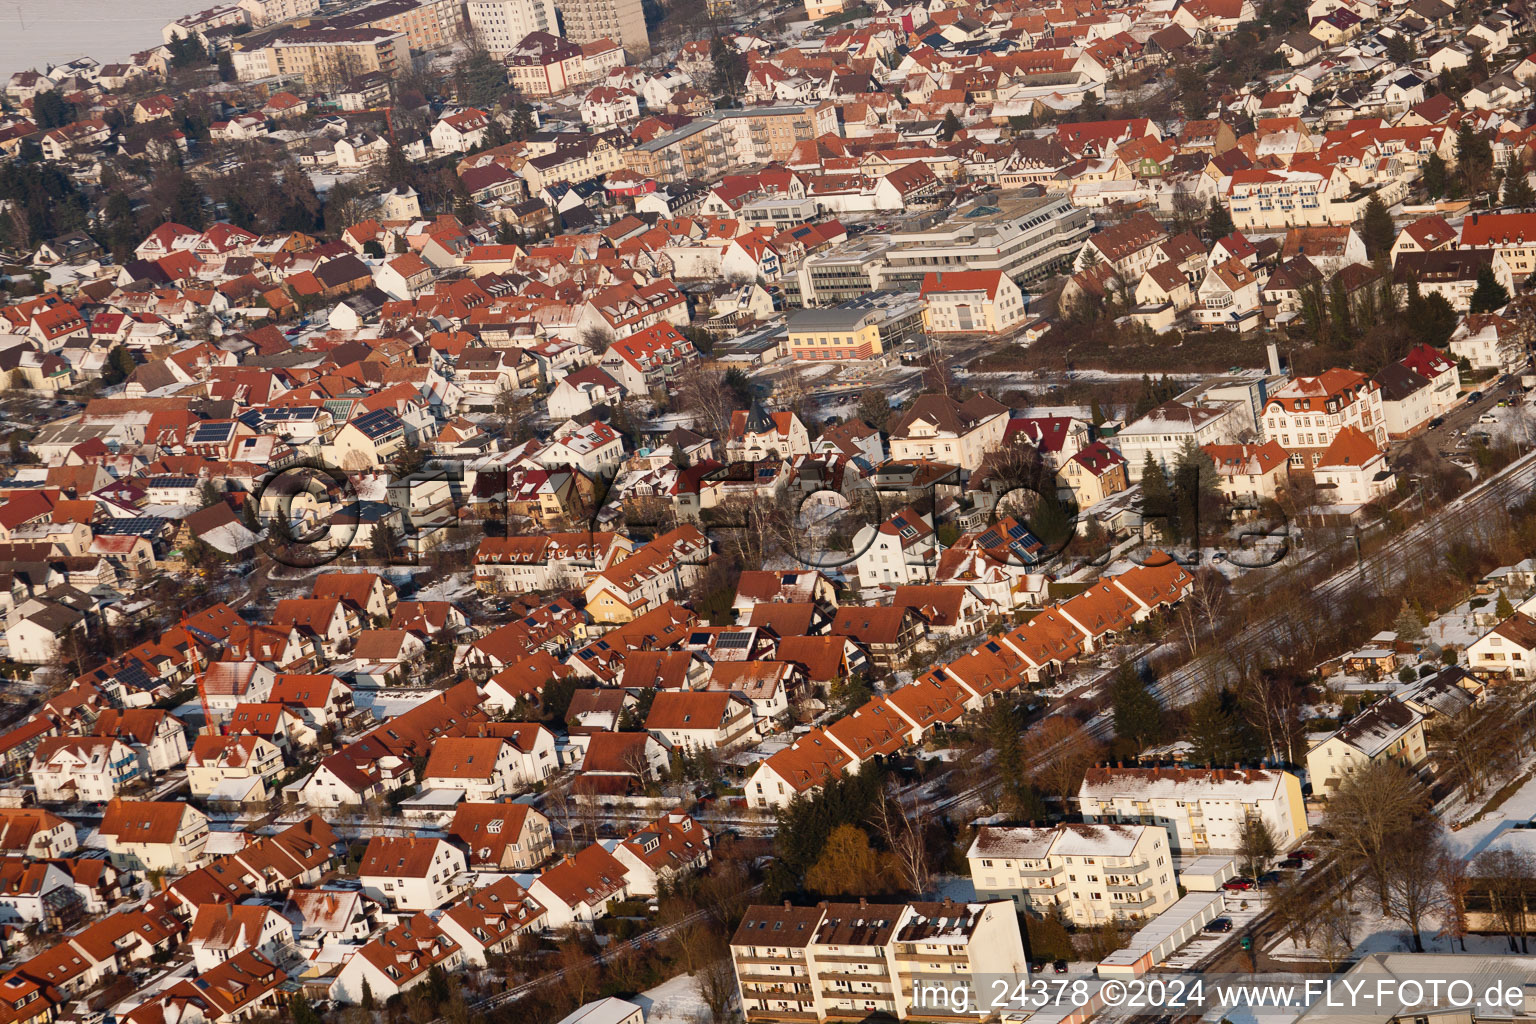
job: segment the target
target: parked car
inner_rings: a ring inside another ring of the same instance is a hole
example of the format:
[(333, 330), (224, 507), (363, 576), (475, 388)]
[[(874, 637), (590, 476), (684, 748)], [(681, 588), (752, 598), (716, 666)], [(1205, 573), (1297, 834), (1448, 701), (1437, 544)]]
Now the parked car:
[(1480, 415), (1477, 422), (1480, 424), (1491, 424), (1497, 422), (1497, 417), (1491, 413), (1485, 413)]
[(1059, 974), (1063, 974), (1068, 973), (1068, 962), (1063, 959), (1056, 959), (1052, 965), (1054, 973)]
[(1292, 856), (1284, 859), (1279, 862), (1279, 867), (1286, 869), (1298, 869), (1304, 866), (1306, 861), (1299, 857)]
[(1222, 888), (1229, 891), (1244, 891), (1253, 889), (1256, 885), (1252, 879), (1239, 877), (1230, 880), (1224, 883)]
[(1315, 851), (1305, 848), (1300, 848), (1292, 851), (1292, 856), (1308, 861), (1314, 860), (1317, 856)]
[(1479, 390), (1468, 393), (1467, 402), (1470, 404), (1478, 402), (1484, 397), (1482, 392)]
[(1206, 925), (1204, 930), (1212, 932), (1224, 933), (1231, 932), (1233, 928), (1233, 923), (1230, 918), (1220, 917), (1213, 920)]
[(1429, 429), (1436, 429), (1443, 425), (1445, 421), (1444, 416), (1435, 416), (1429, 423)]
[(1272, 885), (1281, 881), (1282, 877), (1279, 871), (1269, 871), (1261, 874), (1258, 880), (1260, 885)]

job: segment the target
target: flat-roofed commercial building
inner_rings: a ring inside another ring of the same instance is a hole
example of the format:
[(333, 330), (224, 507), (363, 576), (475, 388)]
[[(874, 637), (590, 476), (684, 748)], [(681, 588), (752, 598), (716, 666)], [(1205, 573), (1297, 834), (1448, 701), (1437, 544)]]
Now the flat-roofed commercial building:
[(790, 316), (787, 326), (787, 345), (790, 358), (797, 360), (847, 360), (879, 358), (906, 341), (921, 334), (924, 304), (920, 297), (898, 292), (877, 292), (831, 306), (801, 310)]

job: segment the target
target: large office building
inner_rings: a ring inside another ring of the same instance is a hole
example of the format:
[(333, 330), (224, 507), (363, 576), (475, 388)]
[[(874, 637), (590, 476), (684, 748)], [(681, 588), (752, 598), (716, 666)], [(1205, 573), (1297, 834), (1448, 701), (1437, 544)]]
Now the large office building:
[(810, 306), (842, 301), (873, 290), (920, 291), (927, 274), (957, 271), (999, 271), (1016, 282), (1027, 282), (1068, 267), (1091, 233), (1092, 221), (1087, 211), (1073, 207), (1065, 195), (1036, 196), (1019, 193), (985, 197), (952, 213), (916, 215), (889, 233), (866, 236), (802, 260), (796, 283), (801, 303)]

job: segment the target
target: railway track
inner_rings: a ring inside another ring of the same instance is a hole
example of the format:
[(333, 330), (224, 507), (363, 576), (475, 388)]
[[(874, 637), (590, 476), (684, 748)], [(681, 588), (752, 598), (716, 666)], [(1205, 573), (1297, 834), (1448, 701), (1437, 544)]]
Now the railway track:
[[(1175, 709), (1193, 701), (1209, 686), (1230, 681), (1234, 664), (1256, 661), (1279, 638), (1341, 613), (1349, 597), (1363, 591), (1388, 592), (1406, 579), (1415, 566), (1443, 558), (1452, 543), (1477, 534), (1496, 518), (1493, 514), (1524, 502), (1536, 488), (1536, 453), (1532, 451), (1370, 553), (1309, 589), (1308, 622), (1294, 622), (1295, 609), (1280, 609), (1253, 622), (1222, 643), (1219, 650), (1207, 652), (1159, 677), (1150, 687), (1164, 706)], [(930, 803), (930, 811), (966, 810), (991, 784), (983, 783)], [(1103, 706), (1082, 724), (1086, 732), (1102, 742), (1114, 736), (1112, 713)], [(1045, 762), (1059, 750), (1061, 743), (1029, 756), (1030, 768)], [(1296, 572), (1283, 570), (1277, 576), (1277, 585), (1296, 582)]]

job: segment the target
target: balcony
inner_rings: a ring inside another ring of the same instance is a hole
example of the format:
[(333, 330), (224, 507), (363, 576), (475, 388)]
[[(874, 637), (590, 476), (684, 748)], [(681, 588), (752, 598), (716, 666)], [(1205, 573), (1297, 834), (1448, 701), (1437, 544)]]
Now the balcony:
[(1108, 884), (1107, 887), (1110, 892), (1131, 893), (1137, 893), (1144, 892), (1150, 889), (1153, 884), (1150, 879), (1140, 881), (1132, 881), (1116, 884)]
[(968, 964), (970, 960), (969, 956), (964, 954), (911, 952), (905, 953), (898, 952), (895, 958), (900, 963)]
[(786, 997), (793, 997), (798, 1001), (804, 998), (809, 998), (809, 992), (805, 986), (797, 985), (775, 985), (750, 982), (743, 979), (743, 994), (749, 998)]
[(823, 980), (846, 981), (886, 981), (890, 977), (887, 968), (882, 967), (877, 970), (861, 972), (842, 972), (824, 971), (818, 973), (818, 977)]
[(1112, 901), (1112, 906), (1117, 909), (1141, 910), (1150, 907), (1156, 903), (1156, 896), (1149, 895), (1139, 900), (1118, 900)]

